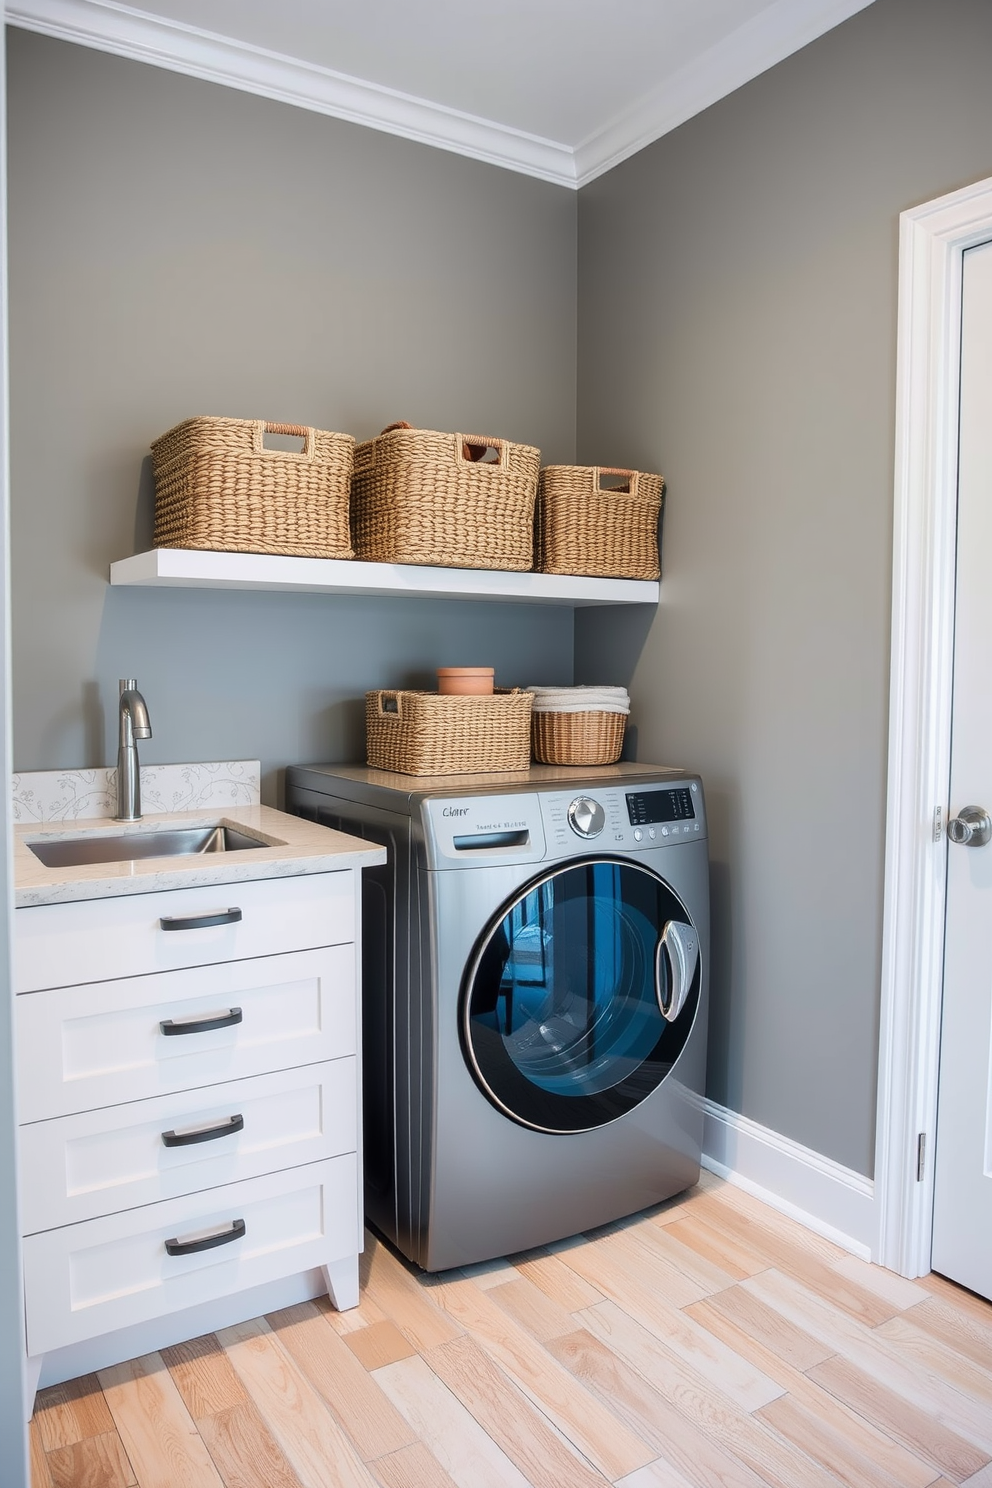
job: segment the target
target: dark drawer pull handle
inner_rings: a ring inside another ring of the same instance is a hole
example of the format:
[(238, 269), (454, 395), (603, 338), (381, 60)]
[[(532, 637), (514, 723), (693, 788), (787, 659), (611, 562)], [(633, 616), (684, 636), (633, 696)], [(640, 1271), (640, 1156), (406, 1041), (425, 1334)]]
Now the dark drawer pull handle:
[(181, 1147), (210, 1141), (244, 1130), (244, 1117), (237, 1113), (218, 1125), (193, 1129), (177, 1132), (173, 1130), (161, 1132), (163, 1144), (168, 1148)]
[(164, 1036), (178, 1036), (199, 1033), (231, 1026), (243, 1022), (243, 1015), (241, 1007), (231, 1007), (225, 1013), (209, 1014), (199, 1019), (181, 1020), (168, 1019), (160, 1021), (160, 1029)]
[(197, 1253), (223, 1245), (244, 1237), (246, 1230), (244, 1219), (235, 1219), (229, 1226), (214, 1233), (195, 1239), (184, 1241), (173, 1239), (165, 1241), (165, 1248), (168, 1255), (179, 1256)]
[(163, 931), (185, 931), (237, 923), (242, 920), (242, 910), (236, 906), (223, 911), (208, 913), (198, 916), (184, 917), (170, 916), (160, 918), (160, 926)]

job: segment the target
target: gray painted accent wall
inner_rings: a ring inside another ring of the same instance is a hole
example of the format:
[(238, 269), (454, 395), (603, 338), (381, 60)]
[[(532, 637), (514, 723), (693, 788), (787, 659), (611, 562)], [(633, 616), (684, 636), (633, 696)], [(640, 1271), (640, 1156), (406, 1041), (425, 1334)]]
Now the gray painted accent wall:
[(394, 419), (535, 443), (550, 461), (575, 458), (576, 200), (574, 193), (461, 157), (156, 68), (16, 30), (9, 32), (14, 748), (15, 768), (89, 766), (114, 762), (117, 678), (136, 674), (149, 706), (155, 736), (140, 748), (145, 762), (260, 756), (265, 800), (277, 801), (279, 767), (296, 761), (356, 758), (363, 751), (361, 693), (371, 686), (426, 685), (436, 664), (495, 664), (499, 683), (572, 680), (572, 612), (534, 606), (107, 588), (108, 563), (151, 544), (150, 441), (183, 418), (203, 412), (308, 424), (367, 437)]
[(985, 0), (876, 0), (871, 7), (592, 184), (579, 195), (579, 460), (663, 470), (668, 480), (662, 603), (656, 617), (585, 612), (576, 623), (576, 680), (628, 682), (641, 757), (700, 769), (707, 787), (713, 850), (714, 970), (708, 1092), (713, 1099), (862, 1173), (872, 1172), (882, 907), (890, 594), (898, 212), (992, 173), (992, 6)]

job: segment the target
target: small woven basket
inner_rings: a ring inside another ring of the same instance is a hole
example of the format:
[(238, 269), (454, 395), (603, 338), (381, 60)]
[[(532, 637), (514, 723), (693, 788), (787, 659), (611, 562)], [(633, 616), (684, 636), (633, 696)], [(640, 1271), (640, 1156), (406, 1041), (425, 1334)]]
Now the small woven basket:
[[(352, 525), (356, 556), (366, 561), (519, 571), (533, 568), (533, 521), (540, 457), (538, 449), (504, 440), (415, 429), (402, 424), (390, 426), (375, 438), (356, 447), (352, 488)], [(488, 451), (496, 451), (495, 460), (485, 458)]]
[(442, 695), (427, 692), (376, 690), (366, 694), (367, 760), (371, 767), (415, 775), (437, 775), (526, 769), (530, 763), (530, 727), (532, 694), (515, 689), (490, 696)]
[[(349, 497), (354, 441), (350, 435), (262, 421), (197, 416), (178, 425), (152, 443), (156, 495), (154, 545), (162, 547), (347, 559), (353, 558), (349, 527)], [(301, 437), (304, 446), (301, 452), (264, 448), (266, 433)]]
[(559, 765), (595, 765), (616, 763), (622, 751), (627, 716), (621, 713), (592, 711), (571, 713), (535, 712), (532, 718), (532, 745), (535, 759), (541, 763)]
[[(660, 575), (658, 528), (664, 483), (660, 475), (617, 469), (557, 465), (544, 467), (540, 472), (536, 514), (536, 568), (545, 573), (656, 580)], [(620, 477), (620, 485), (603, 485), (603, 477)]]

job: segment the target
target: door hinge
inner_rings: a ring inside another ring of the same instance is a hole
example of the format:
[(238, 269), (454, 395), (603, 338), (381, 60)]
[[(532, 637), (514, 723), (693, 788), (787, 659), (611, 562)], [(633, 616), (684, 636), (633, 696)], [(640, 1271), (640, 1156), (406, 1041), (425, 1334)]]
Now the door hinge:
[(926, 1137), (926, 1133), (919, 1133), (917, 1142), (916, 1182), (922, 1182), (924, 1177), (925, 1167)]
[(942, 807), (939, 805), (935, 807), (933, 815), (932, 837), (933, 843), (940, 843), (943, 832), (943, 814)]

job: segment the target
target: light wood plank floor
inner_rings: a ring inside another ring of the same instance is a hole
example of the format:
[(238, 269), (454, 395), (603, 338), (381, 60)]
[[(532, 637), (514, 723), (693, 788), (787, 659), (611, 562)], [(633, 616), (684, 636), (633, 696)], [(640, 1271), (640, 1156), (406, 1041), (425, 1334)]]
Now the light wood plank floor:
[(992, 1306), (935, 1275), (915, 1284), (868, 1265), (706, 1174), (699, 1188), (641, 1216), (552, 1247), (435, 1277), (417, 1275), (383, 1243), (368, 1237), (360, 1308), (338, 1315), (325, 1301), (309, 1303), (41, 1392), (31, 1429), (33, 1488), (505, 1488), (828, 1488), (839, 1483), (851, 1488), (992, 1488)]

